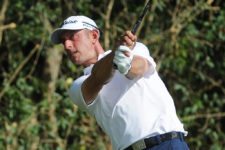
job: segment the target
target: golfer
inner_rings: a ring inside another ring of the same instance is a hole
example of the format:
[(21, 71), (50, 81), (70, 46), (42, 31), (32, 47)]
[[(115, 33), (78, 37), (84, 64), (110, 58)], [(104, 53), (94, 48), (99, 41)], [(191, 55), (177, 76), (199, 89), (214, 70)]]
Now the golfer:
[(167, 89), (157, 73), (156, 64), (150, 55), (147, 47), (142, 43), (136, 41), (137, 37), (129, 31), (125, 32), (117, 49), (113, 51), (109, 50), (105, 51), (102, 46), (99, 40), (100, 34), (100, 30), (93, 20), (85, 16), (71, 16), (64, 20), (60, 28), (56, 29), (51, 36), (52, 42), (56, 44), (62, 44), (71, 61), (75, 64), (81, 65), (85, 67), (83, 75), (74, 81), (68, 93), (73, 102), (81, 109), (86, 111), (96, 119), (99, 125), (106, 133), (110, 137), (112, 144), (114, 150), (189, 150), (184, 138), (187, 134), (177, 116), (173, 100)]

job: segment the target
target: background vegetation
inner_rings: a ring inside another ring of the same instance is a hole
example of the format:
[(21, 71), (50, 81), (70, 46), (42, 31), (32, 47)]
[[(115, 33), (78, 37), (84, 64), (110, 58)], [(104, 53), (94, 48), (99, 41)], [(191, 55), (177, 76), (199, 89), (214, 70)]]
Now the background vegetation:
[[(49, 37), (53, 30), (58, 27), (67, 16), (81, 14), (94, 18), (104, 32), (101, 39), (105, 49), (112, 48), (116, 40), (126, 29), (130, 29), (141, 12), (146, 1), (132, 0), (108, 1), (100, 0), (72, 0), (31, 0), (27, 1), (9, 0), (0, 0), (0, 7), (0, 86), (0, 149), (13, 150), (71, 150), (110, 150), (111, 146), (108, 138), (97, 125), (95, 121), (84, 112), (80, 111), (69, 99), (66, 92), (71, 81), (82, 74), (82, 67), (74, 65), (68, 60), (61, 45), (54, 45), (50, 42)], [(152, 0), (150, 9), (138, 33), (139, 40), (143, 42), (150, 48), (150, 52), (157, 62), (160, 75), (165, 82), (174, 99), (178, 114), (189, 133), (187, 140), (191, 149), (196, 150), (222, 150), (225, 146), (225, 79), (225, 4), (223, 0)]]

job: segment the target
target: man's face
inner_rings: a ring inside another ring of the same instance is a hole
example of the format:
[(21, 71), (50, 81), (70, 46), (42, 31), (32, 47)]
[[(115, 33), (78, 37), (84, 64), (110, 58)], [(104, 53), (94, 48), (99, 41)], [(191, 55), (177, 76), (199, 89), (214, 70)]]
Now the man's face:
[(92, 31), (85, 29), (82, 30), (70, 31), (69, 30), (64, 32), (61, 37), (62, 44), (64, 45), (64, 48), (68, 55), (70, 59), (73, 63), (85, 66), (87, 66), (91, 64), (96, 62), (97, 58), (97, 55), (94, 49), (94, 45), (92, 41), (93, 41), (91, 34)]

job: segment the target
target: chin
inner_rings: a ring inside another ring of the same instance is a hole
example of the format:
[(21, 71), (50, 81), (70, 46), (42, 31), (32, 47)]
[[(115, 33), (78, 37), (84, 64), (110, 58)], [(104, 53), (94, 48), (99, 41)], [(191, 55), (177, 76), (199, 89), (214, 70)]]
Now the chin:
[(80, 64), (80, 62), (75, 59), (71, 59), (71, 61), (75, 64)]
[(72, 61), (74, 64), (81, 65), (81, 63), (77, 61)]

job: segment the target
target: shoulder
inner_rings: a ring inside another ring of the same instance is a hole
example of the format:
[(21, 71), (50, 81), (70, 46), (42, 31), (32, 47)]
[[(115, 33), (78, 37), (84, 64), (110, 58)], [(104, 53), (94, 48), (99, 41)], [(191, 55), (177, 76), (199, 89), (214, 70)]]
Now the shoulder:
[(82, 76), (80, 77), (74, 81), (69, 90), (68, 89), (68, 94), (71, 99), (76, 105), (84, 107), (85, 106), (85, 102), (84, 102), (81, 90), (81, 87), (83, 83), (87, 78), (89, 76)]
[(146, 56), (146, 55), (150, 55), (148, 47), (144, 44), (140, 42), (136, 42), (135, 46), (133, 50), (134, 54), (137, 54), (138, 56), (138, 54)]

